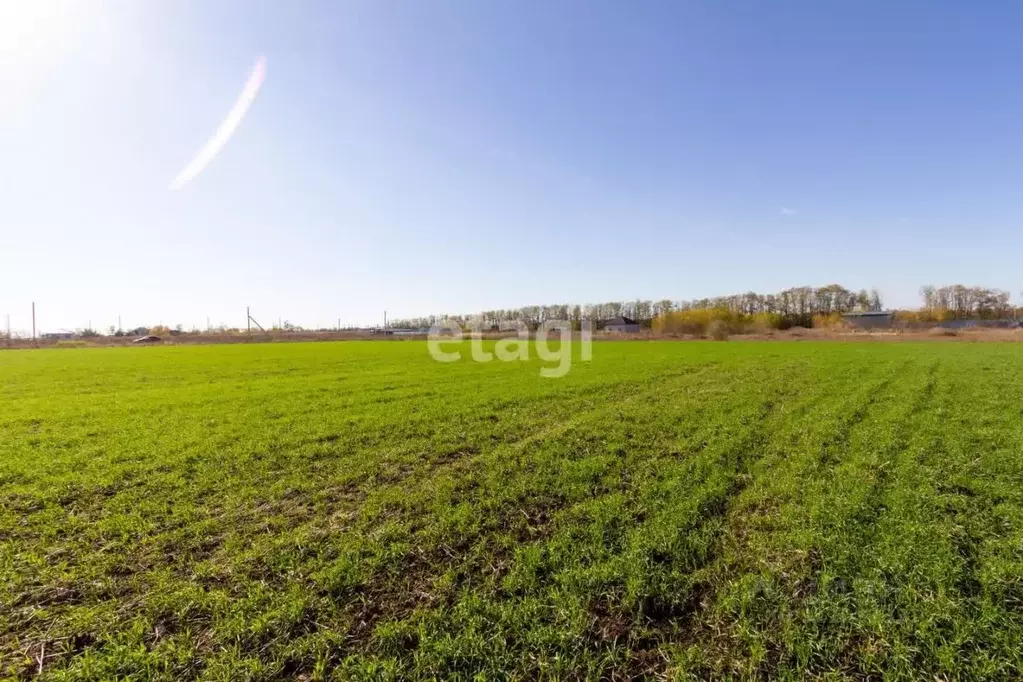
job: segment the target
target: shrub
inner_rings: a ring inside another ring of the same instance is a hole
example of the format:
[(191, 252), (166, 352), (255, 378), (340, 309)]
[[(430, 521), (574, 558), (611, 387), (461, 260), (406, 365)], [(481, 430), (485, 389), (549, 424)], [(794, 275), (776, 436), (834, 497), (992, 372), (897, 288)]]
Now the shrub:
[(758, 333), (762, 333), (768, 330), (778, 330), (783, 328), (784, 322), (783, 316), (777, 313), (762, 312), (752, 315), (748, 325), (751, 330)]
[(846, 326), (842, 314), (838, 312), (828, 314), (818, 314), (813, 316), (812, 321), (812, 327), (818, 329), (838, 330)]
[(723, 308), (708, 308), (706, 309), (691, 309), (676, 311), (660, 316), (653, 321), (652, 328), (655, 333), (706, 335), (712, 323), (719, 322), (729, 329), (740, 330), (744, 323), (742, 315)]
[(729, 330), (727, 324), (721, 320), (712, 320), (707, 327), (707, 334), (709, 338), (718, 341), (726, 341), (729, 337)]

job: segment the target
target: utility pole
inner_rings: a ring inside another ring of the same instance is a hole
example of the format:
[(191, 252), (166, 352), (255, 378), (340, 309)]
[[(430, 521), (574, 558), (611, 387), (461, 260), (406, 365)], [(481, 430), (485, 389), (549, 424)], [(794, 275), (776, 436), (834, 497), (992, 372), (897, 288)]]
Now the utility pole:
[(386, 331), (387, 327), (387, 312), (385, 309), (384, 314), (384, 320), (383, 327)]
[(117, 331), (120, 332), (122, 331), (122, 326), (121, 317), (119, 313), (118, 318)]
[(247, 329), (247, 333), (251, 334), (251, 319), (250, 310), (248, 306), (246, 307)]
[(35, 305), (34, 300), (31, 305), (32, 309), (32, 337), (33, 343), (36, 339), (36, 316)]

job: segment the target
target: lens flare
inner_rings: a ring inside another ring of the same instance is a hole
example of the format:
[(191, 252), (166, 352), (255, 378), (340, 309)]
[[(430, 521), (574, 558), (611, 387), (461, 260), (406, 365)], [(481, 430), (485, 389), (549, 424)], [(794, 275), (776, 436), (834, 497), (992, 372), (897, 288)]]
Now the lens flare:
[(178, 190), (183, 188), (204, 170), (213, 160), (234, 134), (256, 97), (265, 79), (266, 71), (266, 59), (260, 56), (256, 61), (245, 85), (230, 111), (207, 143), (174, 179), (169, 186), (169, 190)]

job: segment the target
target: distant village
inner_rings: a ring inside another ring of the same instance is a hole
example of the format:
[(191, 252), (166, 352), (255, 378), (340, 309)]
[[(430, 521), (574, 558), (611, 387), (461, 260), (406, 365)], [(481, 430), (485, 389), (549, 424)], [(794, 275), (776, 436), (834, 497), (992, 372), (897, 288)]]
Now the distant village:
[(703, 334), (712, 325), (724, 326), (731, 334), (798, 328), (843, 328), (853, 330), (915, 329), (927, 328), (960, 329), (979, 327), (1018, 328), (1023, 320), (1023, 306), (1013, 305), (1008, 291), (959, 285), (921, 287), (922, 306), (915, 309), (885, 309), (878, 290), (853, 290), (834, 284), (821, 287), (796, 287), (766, 296), (753, 292), (695, 300), (642, 300), (584, 304), (536, 305), (463, 314), (391, 319), (378, 326), (344, 327), (308, 328), (280, 319), (264, 329), (248, 313), (245, 327), (208, 326), (204, 329), (163, 326), (138, 326), (127, 330), (110, 325), (103, 333), (89, 326), (77, 329), (0, 330), (0, 340), (35, 338), (51, 342), (70, 342), (108, 337), (123, 338), (142, 343), (157, 341), (170, 337), (251, 334), (339, 333), (370, 336), (422, 336), (442, 321), (472, 332), (507, 333), (523, 329), (534, 331), (550, 321), (568, 321), (575, 330), (581, 330), (585, 321), (593, 331), (614, 334), (662, 333)]

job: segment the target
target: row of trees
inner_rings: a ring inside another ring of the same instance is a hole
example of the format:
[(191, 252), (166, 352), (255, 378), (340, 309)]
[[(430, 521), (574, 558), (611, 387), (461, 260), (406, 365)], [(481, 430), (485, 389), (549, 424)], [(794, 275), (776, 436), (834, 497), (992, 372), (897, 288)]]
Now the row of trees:
[[(730, 329), (809, 327), (840, 324), (844, 313), (883, 311), (882, 296), (876, 289), (854, 291), (837, 284), (821, 287), (796, 287), (772, 294), (749, 292), (718, 297), (688, 300), (639, 300), (580, 305), (538, 305), (485, 311), (471, 315), (432, 316), (393, 320), (393, 327), (427, 328), (445, 318), (454, 320), (467, 328), (498, 329), (505, 321), (522, 320), (533, 329), (548, 320), (572, 320), (577, 326), (586, 319), (599, 329), (602, 322), (621, 316), (636, 320), (640, 325), (662, 331), (687, 330), (704, 327), (714, 320), (727, 324)], [(924, 323), (966, 319), (982, 320), (1023, 319), (1023, 309), (1011, 305), (1008, 291), (983, 287), (955, 284), (943, 286), (927, 285), (921, 288), (922, 308), (893, 311), (899, 321)]]
[(938, 322), (947, 320), (970, 319), (1006, 319), (1016, 317), (1017, 309), (1010, 304), (1010, 294), (1002, 290), (956, 284), (937, 287), (930, 284), (921, 288), (920, 293), (923, 300), (923, 308), (918, 311), (900, 311), (903, 317), (911, 317), (910, 313), (915, 313), (920, 320)]
[(550, 320), (570, 320), (578, 324), (585, 320), (599, 327), (602, 322), (618, 317), (630, 318), (647, 327), (653, 326), (653, 320), (684, 311), (697, 310), (715, 310), (726, 311), (733, 316), (757, 316), (780, 328), (795, 326), (812, 326), (814, 318), (854, 311), (874, 311), (883, 309), (881, 295), (877, 290), (852, 291), (837, 284), (822, 287), (796, 287), (774, 294), (761, 294), (749, 292), (727, 296), (689, 300), (643, 300), (612, 302), (582, 305), (535, 305), (518, 308), (490, 310), (475, 314), (430, 316), (392, 320), (392, 327), (427, 328), (445, 318), (454, 320), (467, 328), (475, 325), (483, 329), (498, 329), (504, 321), (519, 320), (534, 328)]

